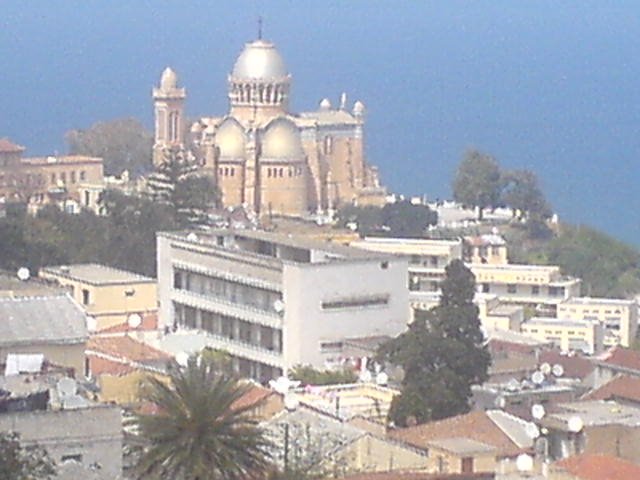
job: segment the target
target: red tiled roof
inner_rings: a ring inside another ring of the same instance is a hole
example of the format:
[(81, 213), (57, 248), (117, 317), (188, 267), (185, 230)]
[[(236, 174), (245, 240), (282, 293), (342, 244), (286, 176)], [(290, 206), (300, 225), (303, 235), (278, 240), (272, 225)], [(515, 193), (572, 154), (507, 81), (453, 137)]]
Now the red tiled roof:
[(0, 153), (16, 153), (21, 152), (25, 150), (25, 148), (19, 145), (15, 144), (6, 138), (0, 138)]
[(141, 314), (142, 321), (139, 327), (135, 328), (130, 327), (127, 322), (111, 326), (98, 331), (98, 335), (102, 334), (123, 333), (134, 331), (139, 331), (158, 330), (158, 317), (157, 312), (149, 312)]
[(593, 371), (595, 366), (590, 359), (581, 355), (577, 354), (571, 356), (563, 354), (557, 350), (547, 350), (540, 353), (539, 360), (539, 364), (546, 363), (550, 365), (559, 364), (564, 368), (564, 377), (583, 379)]
[(273, 390), (266, 388), (256, 384), (252, 384), (244, 395), (237, 400), (232, 404), (232, 409), (240, 409), (258, 405), (272, 395), (277, 394)]
[(640, 403), (640, 378), (626, 375), (618, 375), (610, 381), (598, 388), (587, 393), (583, 398), (586, 400), (617, 400), (619, 399), (628, 400)]
[(120, 376), (128, 374), (137, 370), (136, 368), (125, 362), (113, 360), (94, 355), (87, 353), (87, 358), (89, 362), (89, 367), (92, 375), (95, 376), (106, 375)]
[(640, 479), (640, 466), (622, 459), (605, 455), (581, 455), (567, 458), (556, 463), (555, 466), (573, 475), (581, 480), (636, 480)]
[(617, 346), (602, 355), (600, 359), (602, 363), (634, 370), (640, 370), (640, 352), (627, 348)]
[(496, 447), (498, 456), (515, 456), (523, 451), (492, 421), (484, 411), (475, 411), (469, 413), (412, 427), (404, 428), (390, 431), (388, 436), (422, 449), (428, 449), (428, 443), (434, 440), (440, 440), (455, 437), (463, 437), (474, 440)]
[(89, 339), (87, 346), (87, 351), (93, 351), (117, 358), (137, 362), (152, 360), (167, 360), (172, 357), (168, 354), (136, 340), (128, 336), (95, 336)]

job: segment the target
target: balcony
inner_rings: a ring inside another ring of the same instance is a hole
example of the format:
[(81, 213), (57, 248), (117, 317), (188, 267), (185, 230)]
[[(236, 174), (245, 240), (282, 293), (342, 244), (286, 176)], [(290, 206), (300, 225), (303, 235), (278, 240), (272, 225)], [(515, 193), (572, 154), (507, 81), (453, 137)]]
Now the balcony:
[(282, 315), (275, 311), (271, 312), (259, 309), (251, 306), (234, 303), (215, 297), (181, 289), (171, 289), (171, 299), (182, 304), (209, 311), (244, 320), (248, 322), (276, 329), (282, 329), (283, 325)]

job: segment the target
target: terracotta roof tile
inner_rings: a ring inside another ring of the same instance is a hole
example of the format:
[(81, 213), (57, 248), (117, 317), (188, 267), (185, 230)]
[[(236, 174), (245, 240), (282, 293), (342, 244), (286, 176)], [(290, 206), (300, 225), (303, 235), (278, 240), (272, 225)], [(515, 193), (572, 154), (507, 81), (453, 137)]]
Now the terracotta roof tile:
[(455, 437), (464, 437), (496, 447), (498, 456), (515, 456), (523, 451), (494, 423), (484, 411), (475, 411), (469, 413), (442, 420), (411, 427), (389, 431), (389, 436), (419, 448), (428, 449), (428, 442)]
[(640, 371), (640, 352), (627, 348), (617, 346), (600, 356), (600, 360), (605, 364), (617, 366), (633, 370), (637, 370)]
[(139, 327), (135, 328), (130, 327), (127, 322), (111, 326), (98, 331), (98, 335), (99, 334), (124, 333), (132, 331), (139, 331), (158, 330), (158, 317), (157, 312), (149, 312), (141, 314), (142, 321)]
[(583, 398), (586, 400), (628, 400), (640, 403), (640, 378), (626, 375), (618, 375), (610, 381), (598, 388), (587, 393)]
[(556, 350), (547, 350), (540, 353), (539, 360), (539, 364), (546, 363), (551, 365), (558, 364), (562, 365), (565, 377), (583, 379), (593, 371), (595, 366), (590, 359), (581, 355), (577, 354), (571, 356), (564, 354)]
[(15, 144), (6, 138), (0, 138), (0, 153), (16, 153), (21, 152), (25, 150), (25, 148), (19, 145)]
[(146, 344), (133, 339), (132, 337), (124, 336), (95, 336), (89, 339), (87, 346), (87, 350), (97, 352), (114, 357), (128, 360), (134, 362), (139, 362), (153, 360), (169, 360), (171, 356)]
[(581, 480), (636, 480), (640, 479), (640, 466), (622, 459), (605, 455), (580, 455), (561, 460), (555, 464), (555, 468), (559, 468), (573, 475)]
[(256, 384), (252, 384), (244, 395), (237, 400), (232, 404), (232, 409), (239, 409), (257, 405), (264, 401), (270, 396), (276, 394), (273, 390), (266, 388)]

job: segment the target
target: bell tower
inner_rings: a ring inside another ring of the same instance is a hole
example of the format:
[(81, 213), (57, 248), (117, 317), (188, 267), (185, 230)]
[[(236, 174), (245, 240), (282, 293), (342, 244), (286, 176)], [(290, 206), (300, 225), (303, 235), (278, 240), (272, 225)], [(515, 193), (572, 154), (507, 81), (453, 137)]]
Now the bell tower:
[(186, 97), (186, 90), (183, 88), (178, 88), (178, 82), (177, 75), (171, 68), (167, 67), (162, 73), (159, 88), (153, 88), (155, 130), (153, 152), (153, 163), (155, 167), (162, 161), (165, 149), (169, 147), (184, 147), (184, 105)]

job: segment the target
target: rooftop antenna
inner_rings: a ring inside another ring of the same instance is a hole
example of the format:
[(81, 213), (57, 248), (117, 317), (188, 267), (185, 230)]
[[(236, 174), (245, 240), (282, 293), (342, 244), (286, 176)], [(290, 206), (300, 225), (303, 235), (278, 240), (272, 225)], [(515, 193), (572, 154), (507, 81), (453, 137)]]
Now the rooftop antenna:
[(262, 16), (258, 16), (258, 40), (262, 40), (263, 34), (263, 20)]

